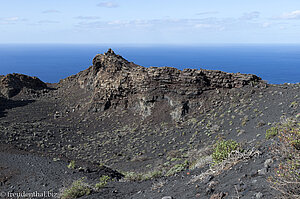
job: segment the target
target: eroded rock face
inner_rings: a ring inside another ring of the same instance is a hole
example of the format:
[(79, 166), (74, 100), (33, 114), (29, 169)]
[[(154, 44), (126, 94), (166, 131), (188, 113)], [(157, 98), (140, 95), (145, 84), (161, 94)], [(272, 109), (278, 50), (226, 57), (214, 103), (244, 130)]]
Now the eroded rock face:
[(91, 97), (88, 105), (91, 109), (99, 111), (104, 111), (111, 108), (132, 109), (140, 114), (144, 117), (151, 115), (157, 103), (160, 102), (167, 104), (169, 108), (169, 113), (172, 118), (177, 120), (186, 114), (192, 109), (201, 106), (201, 94), (205, 91), (220, 88), (228, 89), (233, 88), (239, 88), (248, 85), (253, 85), (264, 84), (259, 77), (251, 74), (229, 73), (218, 71), (206, 70), (186, 69), (182, 71), (178, 69), (169, 67), (154, 67), (146, 68), (135, 64), (126, 60), (109, 49), (107, 53), (97, 55), (93, 60), (93, 64), (90, 68), (60, 82), (62, 85), (71, 81), (90, 93)]
[(24, 88), (36, 90), (39, 90), (47, 88), (47, 85), (39, 79), (36, 77), (31, 77), (26, 75), (13, 73), (14, 74), (9, 74), (5, 76), (0, 76), (0, 91), (2, 95), (8, 98), (10, 98), (16, 95)]

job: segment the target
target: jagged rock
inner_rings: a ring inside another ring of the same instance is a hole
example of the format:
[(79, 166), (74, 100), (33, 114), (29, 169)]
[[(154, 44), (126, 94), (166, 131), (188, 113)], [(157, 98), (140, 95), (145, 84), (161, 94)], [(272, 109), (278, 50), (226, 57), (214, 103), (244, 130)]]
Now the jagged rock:
[(264, 85), (260, 78), (251, 74), (232, 73), (220, 72), (222, 71), (187, 69), (181, 70), (169, 67), (154, 67), (146, 68), (127, 61), (119, 55), (116, 55), (113, 50), (109, 49), (107, 53), (96, 55), (93, 61), (93, 66), (77, 74), (63, 80), (59, 83), (61, 87), (70, 87), (70, 85), (77, 86), (88, 94), (88, 103), (80, 105), (88, 107), (90, 111), (94, 110), (103, 111), (113, 108), (130, 109), (145, 117), (152, 115), (157, 103), (160, 103), (160, 107), (166, 106), (170, 117), (175, 120), (178, 120), (187, 114), (192, 110), (201, 107), (202, 103), (200, 99), (202, 93), (209, 90), (238, 88), (255, 83), (255, 85)]
[(10, 98), (16, 95), (24, 88), (32, 89), (35, 90), (39, 90), (46, 89), (47, 87), (47, 85), (39, 79), (36, 77), (31, 77), (26, 75), (14, 73), (13, 74), (9, 74), (5, 76), (0, 76), (0, 93), (5, 96), (5, 97)]

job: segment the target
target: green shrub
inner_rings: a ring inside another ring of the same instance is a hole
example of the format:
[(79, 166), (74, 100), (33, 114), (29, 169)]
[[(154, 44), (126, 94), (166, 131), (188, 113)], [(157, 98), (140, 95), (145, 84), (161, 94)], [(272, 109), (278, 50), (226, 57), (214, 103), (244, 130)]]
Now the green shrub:
[(61, 198), (64, 199), (72, 199), (81, 197), (87, 195), (89, 195), (91, 191), (90, 187), (85, 183), (84, 182), (84, 178), (81, 179), (76, 181), (74, 181), (70, 187), (70, 188), (65, 189), (63, 193)]
[(72, 159), (67, 167), (70, 169), (75, 169), (75, 161), (73, 160)]
[(161, 177), (162, 175), (162, 171), (158, 170), (153, 170), (155, 171), (151, 171), (147, 173), (143, 173), (129, 172), (124, 173), (124, 180), (129, 181), (142, 181), (151, 179)]
[(95, 188), (98, 190), (106, 186), (106, 185), (111, 178), (109, 176), (105, 175), (101, 177), (99, 181), (101, 181), (95, 185)]
[(266, 139), (269, 139), (273, 137), (277, 136), (278, 132), (278, 128), (276, 127), (271, 127), (271, 128), (266, 130), (266, 136), (265, 134)]
[(276, 158), (280, 160), (280, 164), (275, 168), (270, 177), (269, 181), (272, 187), (277, 190), (282, 194), (282, 198), (289, 198), (294, 199), (299, 198), (300, 180), (300, 172), (299, 174), (300, 166), (300, 152), (299, 154), (300, 146), (300, 129), (298, 117), (286, 119), (280, 123), (277, 124), (278, 128), (278, 139), (274, 139), (274, 144), (272, 148)]
[(185, 162), (181, 164), (177, 164), (175, 165), (170, 169), (169, 169), (165, 175), (166, 176), (173, 176), (175, 174), (180, 172), (184, 170), (188, 167), (188, 161), (185, 161)]
[(216, 144), (214, 145), (213, 150), (212, 156), (214, 164), (217, 164), (221, 162), (226, 159), (231, 152), (238, 149), (239, 148), (239, 144), (235, 141), (231, 140), (224, 140), (220, 139), (222, 140), (218, 140)]

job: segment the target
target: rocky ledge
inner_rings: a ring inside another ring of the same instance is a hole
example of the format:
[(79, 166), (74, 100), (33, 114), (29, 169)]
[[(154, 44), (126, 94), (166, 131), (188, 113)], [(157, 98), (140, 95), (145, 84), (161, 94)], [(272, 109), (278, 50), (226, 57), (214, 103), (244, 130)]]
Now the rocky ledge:
[(10, 98), (18, 94), (23, 88), (27, 89), (38, 90), (46, 89), (47, 87), (47, 85), (38, 78), (36, 77), (31, 77), (26, 75), (14, 73), (13, 74), (9, 74), (5, 76), (0, 76), (0, 93), (7, 98)]
[[(175, 120), (179, 119), (191, 110), (200, 109), (202, 105), (201, 98), (202, 93), (209, 90), (222, 89), (240, 88), (247, 85), (254, 86), (267, 86), (257, 75), (236, 73), (227, 73), (223, 71), (187, 69), (181, 70), (170, 67), (152, 67), (148, 68), (140, 66), (128, 61), (119, 55), (116, 55), (113, 50), (109, 49), (106, 53), (97, 55), (93, 60), (93, 65), (87, 69), (75, 75), (65, 79), (60, 82), (60, 86), (66, 88), (73, 88), (77, 86), (89, 93), (89, 100), (83, 100), (88, 103), (80, 103), (80, 107), (88, 107), (89, 110), (98, 111), (103, 111), (111, 108), (130, 109), (135, 111), (144, 117), (151, 115), (158, 101), (168, 107), (170, 116)], [(73, 106), (78, 106), (78, 103)]]

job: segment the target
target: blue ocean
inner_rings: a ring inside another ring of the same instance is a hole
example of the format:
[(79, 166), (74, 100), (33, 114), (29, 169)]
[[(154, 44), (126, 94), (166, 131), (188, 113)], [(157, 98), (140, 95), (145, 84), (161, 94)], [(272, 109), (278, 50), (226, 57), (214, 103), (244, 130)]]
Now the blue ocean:
[(150, 45), (146, 46), (112, 45), (94, 45), (48, 44), (36, 44), (32, 45), (26, 44), (0, 44), (0, 74), (15, 73), (21, 73), (38, 77), (43, 81), (53, 83), (87, 68), (92, 64), (93, 57), (97, 54), (106, 52), (111, 47), (116, 53), (121, 55), (128, 60), (140, 65), (147, 67), (152, 66), (166, 66), (175, 67), (179, 69), (187, 68), (220, 70), (228, 72), (236, 72), (256, 74), (268, 82), (273, 84), (290, 83), (296, 83), (300, 82), (300, 45), (214, 45), (192, 46), (168, 46)]

